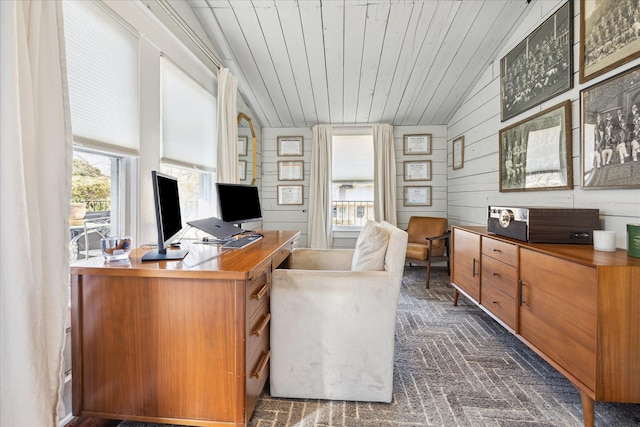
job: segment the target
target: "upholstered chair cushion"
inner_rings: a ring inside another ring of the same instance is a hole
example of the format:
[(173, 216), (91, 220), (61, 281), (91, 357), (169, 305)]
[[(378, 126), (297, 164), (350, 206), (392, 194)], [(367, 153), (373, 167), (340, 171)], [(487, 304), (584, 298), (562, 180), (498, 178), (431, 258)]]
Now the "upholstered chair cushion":
[(380, 271), (384, 269), (384, 265), (385, 257), (389, 240), (389, 233), (380, 225), (374, 221), (368, 220), (361, 231), (357, 240), (352, 260), (351, 271)]

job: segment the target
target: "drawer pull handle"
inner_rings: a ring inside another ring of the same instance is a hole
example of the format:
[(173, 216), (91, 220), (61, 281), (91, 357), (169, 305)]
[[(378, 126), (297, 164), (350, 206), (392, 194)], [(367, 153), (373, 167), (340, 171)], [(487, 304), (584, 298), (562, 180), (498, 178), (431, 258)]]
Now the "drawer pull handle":
[(265, 370), (268, 362), (270, 358), (270, 351), (265, 352), (267, 353), (263, 353), (263, 357), (261, 361), (256, 370), (251, 375), (251, 377), (258, 379), (261, 377)]
[(500, 274), (495, 272), (491, 274), (493, 274), (493, 276), (501, 277), (500, 276)]
[(522, 306), (523, 304), (522, 292), (523, 284), (522, 280), (519, 280), (518, 283), (518, 300), (519, 306)]
[(260, 300), (267, 292), (270, 286), (270, 283), (267, 283), (263, 285), (258, 292), (254, 293), (251, 297), (253, 299)]
[(502, 253), (500, 252), (503, 252), (499, 249), (495, 249), (494, 247), (493, 251), (496, 252)]
[(492, 301), (492, 304), (499, 304), (499, 301)]
[(477, 262), (476, 258), (473, 258), (472, 276), (473, 277), (477, 276), (476, 275), (476, 262)]
[(254, 335), (258, 337), (262, 334), (269, 323), (270, 319), (270, 315), (268, 312), (263, 318), (259, 325), (252, 331), (252, 335)]

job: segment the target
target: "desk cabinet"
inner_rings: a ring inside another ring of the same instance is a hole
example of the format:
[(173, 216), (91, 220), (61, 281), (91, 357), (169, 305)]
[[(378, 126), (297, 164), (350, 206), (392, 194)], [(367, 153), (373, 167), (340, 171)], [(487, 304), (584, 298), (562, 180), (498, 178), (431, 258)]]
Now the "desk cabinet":
[(71, 313), (72, 326), (73, 414), (79, 416), (133, 420), (149, 422), (209, 426), (246, 426), (269, 374), (269, 336), (271, 271), (286, 262), (297, 238), (298, 232), (263, 232), (264, 238), (245, 249), (217, 254), (218, 248), (193, 246), (185, 260), (141, 263), (142, 249), (132, 251), (130, 264), (105, 264), (102, 259), (90, 259), (73, 265), (71, 271), (72, 298)]
[[(594, 426), (594, 400), (625, 403), (640, 403), (640, 309), (640, 259), (629, 257), (623, 249), (612, 252), (600, 252), (587, 245), (533, 244), (488, 234), (484, 227), (453, 227), (453, 260), (452, 285), (504, 325), (522, 341), (571, 381), (580, 392), (585, 426)], [(479, 282), (479, 294), (473, 287), (470, 294), (466, 275), (458, 271), (468, 269), (470, 242), (476, 242), (472, 235), (480, 239), (481, 275)]]

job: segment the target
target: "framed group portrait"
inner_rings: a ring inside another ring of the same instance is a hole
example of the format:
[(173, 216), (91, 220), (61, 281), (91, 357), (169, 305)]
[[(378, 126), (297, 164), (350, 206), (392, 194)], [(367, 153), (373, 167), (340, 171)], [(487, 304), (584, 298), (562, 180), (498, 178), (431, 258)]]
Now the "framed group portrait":
[(580, 91), (582, 118), (581, 116), (582, 185), (585, 189), (594, 188), (640, 188), (640, 65)]
[(505, 121), (568, 90), (573, 87), (573, 22), (572, 1), (568, 1), (550, 17), (546, 20), (506, 55), (500, 60), (501, 112), (501, 120)]
[(567, 100), (563, 102), (503, 129), (499, 133), (500, 148), (499, 155), (500, 192), (573, 189), (572, 158), (571, 117), (571, 102)]
[(620, 1), (580, 0), (580, 47), (579, 82), (583, 83), (618, 67), (640, 56), (640, 3), (636, 1)]

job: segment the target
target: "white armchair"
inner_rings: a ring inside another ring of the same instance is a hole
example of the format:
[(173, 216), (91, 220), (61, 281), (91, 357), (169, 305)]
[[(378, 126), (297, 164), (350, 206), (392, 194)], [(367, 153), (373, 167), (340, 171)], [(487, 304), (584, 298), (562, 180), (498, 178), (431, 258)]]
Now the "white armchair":
[(330, 250), (296, 249), (291, 255), (290, 269), (275, 270), (272, 275), (270, 340), (271, 344), (270, 392), (273, 397), (307, 398), (339, 400), (390, 402), (392, 398), (395, 324), (407, 243), (407, 233), (384, 221), (379, 226), (388, 233), (388, 244), (382, 249), (383, 271), (352, 271), (354, 254), (362, 256), (362, 244), (372, 244), (362, 233), (354, 250)]

